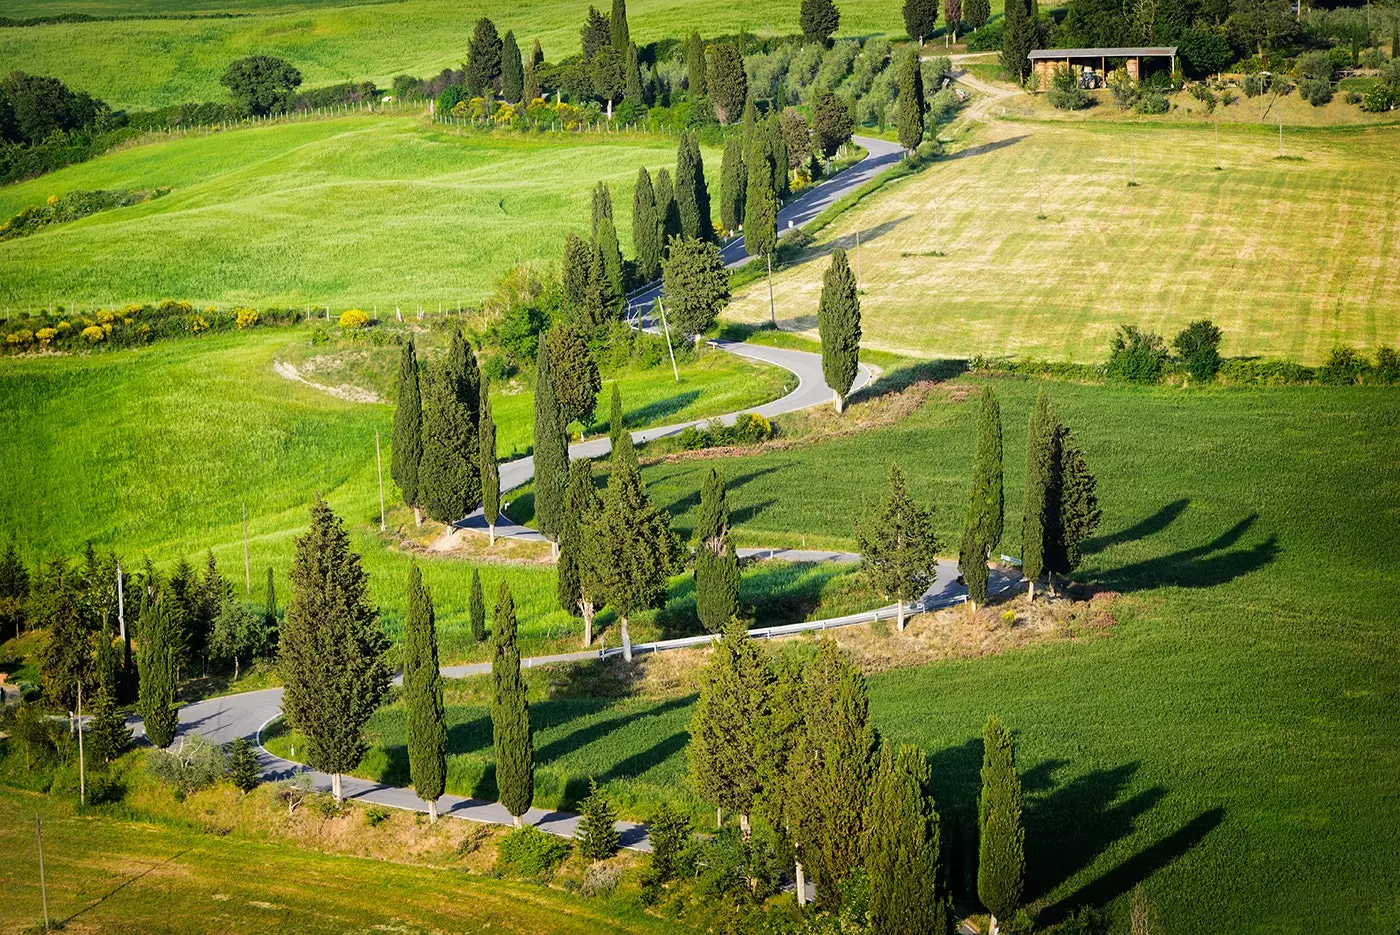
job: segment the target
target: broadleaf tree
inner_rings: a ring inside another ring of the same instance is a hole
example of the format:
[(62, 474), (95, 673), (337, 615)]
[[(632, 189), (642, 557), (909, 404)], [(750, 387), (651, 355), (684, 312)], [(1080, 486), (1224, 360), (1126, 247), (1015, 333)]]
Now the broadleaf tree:
[(933, 530), (932, 511), (917, 504), (910, 495), (900, 468), (895, 464), (890, 468), (888, 492), (880, 502), (868, 506), (865, 515), (855, 528), (862, 558), (861, 570), (866, 579), (878, 592), (897, 601), (898, 630), (904, 630), (906, 604), (925, 593), (936, 576), (938, 543)]

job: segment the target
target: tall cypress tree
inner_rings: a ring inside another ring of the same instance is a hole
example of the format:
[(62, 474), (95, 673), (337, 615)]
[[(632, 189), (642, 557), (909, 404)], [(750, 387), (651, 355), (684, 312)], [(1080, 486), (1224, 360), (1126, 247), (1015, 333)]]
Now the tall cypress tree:
[(674, 183), (670, 172), (664, 167), (658, 170), (655, 181), (657, 213), (661, 231), (661, 244), (663, 257), (669, 248), (670, 239), (681, 235), (682, 229), (679, 207), (676, 200)]
[(600, 222), (605, 219), (612, 221), (614, 217), (610, 188), (605, 181), (598, 181), (592, 191), (591, 222), (591, 232), (596, 243)]
[(120, 683), (119, 664), (109, 621), (104, 616), (102, 628), (98, 636), (96, 659), (96, 690), (85, 712), (91, 717), (87, 729), (91, 755), (99, 762), (108, 763), (120, 756), (130, 745), (133, 733), (126, 725), (124, 716), (117, 709), (117, 694)]
[(139, 679), (137, 709), (142, 718), (146, 737), (155, 748), (166, 748), (173, 742), (178, 716), (175, 706), (176, 676), (176, 613), (171, 596), (163, 590), (143, 606), (138, 629), (140, 641), (137, 659)]
[(772, 280), (772, 257), (777, 247), (777, 227), (778, 199), (774, 186), (773, 154), (763, 134), (758, 132), (746, 160), (746, 200), (744, 212), (744, 242), (746, 251), (751, 255), (765, 257), (767, 268), (770, 303), (770, 323), (777, 327)]
[(473, 569), (471, 585), (469, 596), (469, 611), (470, 633), (473, 643), (481, 643), (486, 637), (485, 620), (486, 616), (483, 591), (480, 578), (479, 569)]
[[(575, 318), (577, 324), (590, 333), (601, 331), (617, 320), (621, 305), (621, 295), (614, 286), (614, 274), (610, 269), (620, 269), (620, 254), (616, 248), (616, 241), (614, 233), (611, 238), (613, 262), (605, 261), (604, 252), (598, 242), (589, 246), (589, 262), (583, 302)], [(611, 222), (603, 220), (601, 230), (611, 229)]]
[(602, 604), (611, 605), (619, 617), (625, 660), (631, 662), (629, 619), (636, 611), (664, 604), (668, 579), (673, 566), (675, 548), (666, 512), (654, 506), (645, 492), (635, 459), (614, 458), (602, 510), (588, 531), (588, 547), (598, 572), (598, 596)]
[(626, 53), (623, 100), (640, 108), (646, 105), (646, 96), (643, 87), (638, 50), (634, 44), (629, 44)]
[(1029, 583), (1029, 596), (1033, 600), (1035, 583), (1046, 570), (1047, 549), (1051, 530), (1047, 521), (1055, 504), (1052, 487), (1054, 479), (1057, 421), (1043, 385), (1039, 391), (1030, 416), (1027, 435), (1025, 487), (1022, 522), (1022, 573)]
[(862, 337), (860, 304), (856, 282), (844, 250), (837, 246), (833, 251), (830, 264), (824, 276), (818, 311), (818, 323), (822, 349), (822, 366), (826, 383), (833, 391), (835, 408), (838, 413), (843, 411), (846, 398), (858, 374), (860, 341)]
[(768, 718), (771, 671), (759, 648), (748, 638), (743, 624), (735, 619), (725, 624), (724, 637), (715, 647), (710, 661), (702, 672), (699, 695), (690, 724), (689, 762), (692, 784), (698, 793), (722, 809), (738, 812), (745, 837), (749, 834), (749, 817), (758, 794), (763, 767), (758, 757), (762, 748), (759, 740)]
[(1024, 80), (1029, 71), (1029, 53), (1033, 50), (1036, 25), (1032, 18), (1027, 0), (1006, 0), (1004, 11), (1003, 45), (1001, 55), (1001, 63), (1006, 72), (1015, 76), (1018, 83)]
[(1025, 862), (1022, 820), (1023, 798), (1021, 783), (1015, 768), (1013, 745), (1010, 733), (995, 717), (989, 717), (984, 730), (984, 748), (979, 805), (978, 897), (991, 915), (991, 933), (998, 932), (998, 919), (1009, 919), (1019, 906), (1024, 886)]
[(614, 223), (610, 216), (600, 219), (597, 229), (596, 246), (601, 255), (604, 269), (612, 296), (621, 298), (625, 293), (625, 289), (623, 259)]
[(987, 561), (1000, 542), (1004, 523), (1003, 454), (1002, 428), (999, 402), (990, 385), (982, 388), (972, 489), (968, 510), (964, 520), (959, 558), (959, 565), (974, 609), (986, 600), (988, 579)]
[(1045, 567), (1053, 587), (1053, 573), (1069, 574), (1079, 567), (1082, 557), (1082, 545), (1098, 528), (1101, 515), (1096, 492), (1096, 479), (1089, 470), (1076, 438), (1068, 428), (1057, 424), (1055, 433), (1053, 478), (1051, 490), (1052, 505), (1047, 509), (1049, 528), (1045, 558)]
[(941, 882), (939, 817), (929, 796), (929, 768), (922, 750), (910, 745), (900, 745), (896, 753), (893, 743), (885, 742), (881, 748), (865, 825), (869, 840), (866, 865), (870, 887), (870, 931), (876, 935), (902, 935), (913, 932), (952, 935), (950, 903)]
[(898, 601), (898, 630), (903, 631), (905, 624), (905, 603), (921, 596), (933, 582), (936, 574), (938, 545), (932, 526), (932, 510), (920, 507), (908, 493), (902, 473), (897, 464), (891, 464), (888, 493), (881, 502), (870, 505), (855, 531), (862, 557), (861, 571), (875, 590)]
[(503, 44), (494, 25), (490, 19), (483, 17), (477, 21), (470, 41), (466, 69), (466, 85), (469, 96), (494, 96), (494, 83), (502, 74)]
[(738, 601), (741, 579), (737, 556), (729, 536), (729, 520), (724, 479), (713, 466), (706, 475), (702, 488), (701, 501), (695, 529), (696, 548), (695, 561), (695, 594), (697, 615), (705, 629), (712, 633), (721, 632), (738, 612)]
[(611, 385), (609, 422), (610, 450), (615, 453), (623, 444), (631, 447), (631, 438), (625, 427), (625, 422), (619, 384), (614, 380)]
[(408, 607), (404, 638), (404, 692), (407, 711), (408, 755), (414, 792), (429, 805), (430, 822), (438, 818), (437, 800), (445, 793), (447, 737), (442, 681), (439, 669), (438, 648), (433, 601), (422, 581), (421, 571), (415, 562), (409, 572), (407, 601)]
[(528, 811), (533, 798), (534, 786), (533, 766), (534, 762), (533, 735), (517, 643), (517, 625), (513, 599), (507, 583), (502, 579), (498, 592), (492, 625), (493, 647), (492, 673), (494, 690), (491, 714), (498, 800), (512, 816), (516, 827), (522, 827), (521, 817)]
[(521, 53), (513, 31), (508, 31), (503, 39), (501, 73), (502, 95), (506, 102), (514, 104), (521, 102), (524, 89), (524, 72)]
[(801, 0), (799, 18), (804, 38), (809, 42), (830, 46), (831, 38), (839, 28), (840, 13), (832, 0)]
[(678, 147), (675, 182), (675, 196), (680, 218), (682, 235), (694, 239), (705, 239), (702, 233), (702, 219), (697, 194), (704, 182), (697, 164), (698, 146), (691, 148), (692, 134), (682, 133)]
[(534, 402), (534, 446), (533, 457), (535, 496), (535, 512), (540, 532), (552, 542), (556, 556), (559, 531), (561, 527), (565, 486), (567, 482), (568, 461), (566, 428), (556, 396), (548, 342), (542, 334), (537, 362), (536, 392)]
[(828, 909), (840, 905), (840, 885), (863, 861), (863, 837), (859, 833), (869, 798), (876, 734), (869, 718), (868, 701), (864, 677), (831, 639), (823, 639), (804, 679), (804, 726), (794, 756), (794, 787), (803, 791), (795, 805), (795, 833), (815, 875), (818, 904)]
[(264, 630), (269, 639), (273, 639), (277, 631), (278, 624), (276, 598), (273, 570), (270, 565), (267, 570), (265, 597), (263, 608), (263, 616)]
[(523, 65), (522, 88), (522, 101), (527, 105), (536, 100), (541, 98), (542, 94), (536, 65), (528, 61)]
[(633, 236), (638, 280), (647, 284), (656, 279), (660, 272), (661, 234), (660, 223), (657, 213), (656, 197), (649, 171), (644, 166), (639, 169), (637, 182), (634, 191), (633, 222)]
[(801, 778), (796, 758), (805, 730), (805, 662), (793, 654), (787, 653), (770, 658), (771, 672), (767, 718), (756, 740), (759, 747), (756, 755), (760, 765), (759, 793), (754, 809), (774, 828), (784, 829), (792, 843), (798, 903), (805, 906), (805, 853), (800, 831), (802, 804), (805, 800), (805, 790), (798, 784)]
[(746, 178), (741, 137), (731, 134), (726, 139), (722, 157), (720, 211), (721, 223), (726, 232), (735, 232), (743, 225), (746, 194)]
[(570, 232), (565, 236), (562, 266), (562, 280), (565, 302), (570, 309), (576, 312), (583, 308), (587, 298), (590, 270), (594, 252), (591, 244), (585, 241), (574, 232)]
[(368, 746), (362, 729), (386, 693), (392, 676), (387, 658), (388, 642), (379, 624), (378, 611), (368, 601), (368, 580), (359, 555), (353, 552), (345, 525), (319, 496), (311, 509), (311, 526), (305, 534), (296, 538), (291, 577), (292, 593), (279, 639), (279, 667), (285, 686), (282, 706), (290, 723), (305, 734), (308, 740), (307, 761), (312, 767), (331, 774), (335, 800), (342, 800), (341, 775), (356, 767)]
[(483, 381), (480, 394), (481, 406), (478, 449), (480, 462), (479, 471), (481, 482), (483, 515), (488, 524), (490, 546), (494, 546), (495, 528), (500, 515), (500, 471), (496, 448), (496, 429), (492, 412), (488, 385)]
[(990, 17), (990, 0), (967, 0), (964, 10), (964, 21), (975, 30), (979, 29), (987, 23)]
[(557, 590), (561, 608), (584, 620), (584, 648), (591, 646), (593, 621), (599, 592), (597, 563), (592, 552), (589, 531), (601, 509), (601, 500), (595, 489), (591, 462), (585, 458), (571, 462), (565, 509), (565, 527), (561, 534), (560, 554), (557, 569)]
[(687, 72), (688, 91), (692, 101), (706, 94), (706, 66), (703, 40), (697, 31), (692, 33), (686, 44), (685, 57)]
[(922, 140), (924, 133), (925, 94), (923, 86), (920, 56), (917, 48), (911, 47), (905, 55), (899, 69), (898, 82), (898, 129), (899, 141), (909, 156), (913, 156)]
[[(932, 35), (937, 23), (939, 8), (939, 0), (903, 0), (902, 13), (908, 35), (911, 40), (916, 40), (922, 48), (927, 37)], [(955, 24), (950, 23), (950, 28)]]
[(612, 47), (619, 52), (626, 52), (631, 42), (625, 0), (613, 0), (610, 19), (610, 34)]
[(446, 357), (430, 378), (426, 395), (423, 430), (424, 442), (420, 473), (422, 496), (430, 516), (442, 522), (453, 522), (472, 512), (481, 502), (478, 443), (478, 423), (480, 408), (480, 377), (475, 358), (459, 330), (454, 334)]
[(38, 608), (36, 623), (49, 629), (50, 638), (40, 651), (39, 658), (43, 689), (45, 696), (70, 710), (75, 709), (79, 683), (90, 689), (93, 679), (93, 640), (84, 605), (76, 586), (77, 571), (68, 569), (63, 560), (54, 560), (49, 567), (49, 571), (36, 593)]
[(423, 449), (422, 430), (422, 403), (419, 380), (419, 372), (413, 340), (410, 338), (405, 344), (401, 355), (397, 382), (398, 388), (393, 428), (391, 466), (391, 475), (401, 492), (405, 504), (413, 507), (416, 523), (421, 524), (421, 510), (419, 506), (419, 472)]

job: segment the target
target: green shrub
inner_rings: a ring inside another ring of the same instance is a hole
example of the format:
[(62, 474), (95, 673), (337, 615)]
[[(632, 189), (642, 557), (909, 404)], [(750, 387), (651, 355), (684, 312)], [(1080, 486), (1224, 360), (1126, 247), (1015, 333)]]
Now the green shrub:
[(1078, 76), (1073, 68), (1058, 68), (1052, 77), (1050, 86), (1046, 97), (1054, 108), (1065, 110), (1080, 110), (1089, 107), (1093, 101), (1092, 97), (1080, 86)]
[(1333, 348), (1326, 363), (1316, 372), (1320, 382), (1330, 385), (1351, 385), (1360, 382), (1368, 369), (1368, 363), (1363, 355), (1350, 346), (1339, 345)]
[(1257, 73), (1247, 74), (1244, 79), (1243, 84), (1243, 91), (1247, 97), (1252, 98), (1262, 95), (1267, 89), (1267, 81), (1264, 75)]
[(1151, 91), (1141, 95), (1134, 106), (1138, 113), (1150, 115), (1158, 115), (1167, 113), (1170, 105), (1166, 97), (1159, 92)]
[(1130, 76), (1126, 68), (1120, 66), (1110, 74), (1107, 81), (1108, 86), (1115, 102), (1120, 109), (1125, 110), (1131, 109), (1137, 103), (1139, 95), (1139, 82)]
[(183, 798), (190, 793), (211, 785), (223, 778), (227, 771), (227, 757), (222, 748), (213, 744), (198, 733), (190, 733), (182, 737), (178, 744), (168, 749), (153, 749), (147, 755), (147, 768), (154, 778), (173, 787), (178, 798)]
[(1271, 386), (1310, 383), (1315, 377), (1314, 369), (1290, 361), (1273, 359), (1247, 358), (1236, 358), (1223, 361), (1218, 375), (1223, 382), (1236, 385), (1262, 385)]
[(383, 806), (374, 805), (365, 809), (365, 816), (366, 822), (371, 828), (376, 827), (388, 819), (391, 815), (391, 810)]
[(1300, 95), (1314, 106), (1323, 106), (1332, 100), (1334, 94), (1331, 82), (1328, 80), (1311, 78), (1302, 78), (1298, 84)]
[(1184, 368), (1198, 383), (1212, 380), (1220, 368), (1221, 360), (1218, 350), (1222, 335), (1221, 330), (1208, 320), (1200, 320), (1191, 323), (1174, 337), (1172, 344), (1181, 359)]
[(1203, 84), (1195, 84), (1190, 87), (1190, 95), (1205, 104), (1208, 112), (1212, 114), (1215, 110), (1218, 102), (1215, 94), (1210, 88)]
[(1400, 353), (1395, 349), (1388, 346), (1383, 346), (1377, 349), (1376, 355), (1375, 374), (1377, 382), (1387, 385), (1400, 384)]
[(533, 827), (528, 826), (511, 832), (498, 844), (497, 863), (502, 870), (522, 876), (536, 877), (551, 871), (568, 856), (570, 847), (567, 841)]
[(1105, 372), (1111, 378), (1139, 384), (1152, 384), (1159, 380), (1166, 368), (1168, 356), (1164, 341), (1160, 335), (1126, 324), (1120, 326), (1112, 342), (1110, 355)]

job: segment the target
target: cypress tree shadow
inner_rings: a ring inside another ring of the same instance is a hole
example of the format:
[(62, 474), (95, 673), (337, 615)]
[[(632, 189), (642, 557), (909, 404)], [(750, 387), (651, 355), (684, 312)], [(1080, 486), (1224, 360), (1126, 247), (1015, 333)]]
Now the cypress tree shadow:
[(851, 571), (853, 567), (839, 568), (830, 565), (815, 567), (811, 565), (782, 562), (767, 562), (759, 565), (742, 579), (740, 594), (740, 613), (764, 624), (774, 626), (807, 620), (820, 605), (827, 585), (834, 579)]
[(188, 852), (186, 848), (132, 876), (99, 897), (94, 901), (66, 918), (57, 921), (56, 928), (61, 929), (82, 915), (97, 907), (122, 890), (156, 870), (166, 866)]
[(1248, 532), (1258, 519), (1258, 513), (1252, 513), (1205, 545), (1129, 564), (1116, 569), (1088, 573), (1083, 577), (1102, 589), (1125, 592), (1169, 586), (1203, 588), (1220, 585), (1257, 570), (1273, 562), (1281, 550), (1274, 534), (1249, 547), (1230, 549)]
[[(726, 492), (730, 494), (757, 479), (786, 469), (796, 462), (785, 461), (731, 477), (725, 476)], [(701, 497), (700, 487), (696, 485), (695, 489), (666, 505), (664, 509), (674, 518), (690, 512), (699, 505)], [(691, 466), (686, 464), (665, 465), (661, 470), (648, 471), (648, 483), (664, 482), (689, 473)], [(687, 537), (694, 531), (692, 526), (674, 524), (673, 528), (683, 536)], [(731, 525), (738, 522), (731, 512)], [(701, 479), (697, 474), (696, 481)]]
[(677, 731), (651, 747), (617, 762), (599, 780), (603, 782), (640, 777), (651, 769), (661, 764), (686, 747), (689, 739), (689, 733), (685, 731)]
[(1225, 810), (1219, 806), (1200, 814), (1171, 834), (1146, 848), (1078, 890), (1071, 896), (1048, 908), (1040, 917), (1041, 922), (1052, 923), (1067, 916), (1072, 909), (1080, 905), (1103, 906), (1131, 891), (1136, 886), (1193, 849), (1221, 824), (1225, 816)]
[[(1123, 797), (1140, 765), (1135, 762), (1087, 773), (1041, 795), (1028, 797), (1024, 818), (1026, 833), (1027, 871), (1026, 902), (1042, 899), (1069, 878), (1091, 864), (1104, 849), (1133, 832), (1138, 819), (1166, 795), (1166, 790), (1158, 785)], [(1048, 782), (1065, 761), (1051, 761), (1032, 781)]]
[(1111, 546), (1148, 538), (1162, 531), (1172, 524), (1187, 508), (1191, 502), (1189, 498), (1181, 498), (1165, 505), (1151, 515), (1127, 527), (1111, 534), (1091, 538), (1084, 543), (1082, 550), (1085, 555), (1099, 552)]
[(936, 751), (928, 757), (931, 774), (930, 784), (935, 804), (940, 816), (950, 889), (957, 899), (975, 899), (978, 837), (977, 822), (977, 803), (980, 792), (980, 770), (984, 752), (980, 733), (958, 745)]
[(962, 359), (941, 359), (930, 361), (924, 361), (885, 372), (871, 384), (852, 394), (847, 401), (854, 402), (874, 399), (885, 395), (899, 393), (920, 382), (943, 382), (957, 377), (967, 371), (967, 361)]
[(492, 726), (489, 714), (476, 717), (457, 723), (451, 723), (451, 708), (448, 712), (449, 721), (447, 750), (449, 754), (477, 754), (488, 751), (492, 748), (493, 740)]
[(625, 424), (634, 428), (650, 422), (663, 419), (681, 411), (701, 396), (700, 390), (687, 390), (667, 398), (646, 405), (640, 408), (625, 412), (624, 416)]
[[(658, 716), (692, 705), (696, 696), (688, 695), (664, 701), (643, 709), (632, 708), (617, 715), (599, 720), (573, 731), (567, 735), (535, 748), (535, 763), (542, 765), (548, 764), (606, 737), (615, 731), (641, 718)], [(542, 702), (531, 707), (532, 719), (537, 710), (546, 710), (556, 703)], [(576, 708), (565, 719), (570, 720), (579, 715)]]
[(1014, 145), (1025, 139), (1027, 135), (1024, 134), (990, 142), (971, 147), (946, 157), (949, 160), (965, 159), (997, 151)]

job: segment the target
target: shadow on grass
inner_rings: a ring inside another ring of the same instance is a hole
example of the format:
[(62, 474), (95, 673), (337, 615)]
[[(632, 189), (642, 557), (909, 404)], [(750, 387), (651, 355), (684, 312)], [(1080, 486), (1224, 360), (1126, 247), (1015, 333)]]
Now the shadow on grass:
[(1025, 139), (1027, 135), (1024, 134), (990, 142), (971, 147), (947, 157), (948, 161), (974, 157), (997, 151), (1014, 145)]
[(56, 928), (61, 929), (82, 915), (97, 907), (122, 890), (156, 870), (169, 864), (190, 850), (186, 848), (132, 876), (104, 894), (91, 903), (66, 918), (58, 921)]
[(1254, 545), (1236, 549), (1232, 547), (1242, 539), (1258, 520), (1258, 513), (1251, 513), (1211, 541), (1198, 547), (1180, 550), (1120, 567), (1087, 575), (1094, 585), (1104, 589), (1125, 592), (1152, 589), (1165, 586), (1204, 588), (1226, 583), (1271, 564), (1281, 552), (1276, 536), (1272, 535)]
[[(792, 466), (796, 462), (784, 462), (730, 477), (721, 468), (720, 472), (725, 481), (726, 490), (731, 492), (741, 488), (751, 482), (767, 475), (772, 474)], [(701, 497), (700, 485), (703, 481), (703, 474), (695, 474), (696, 488), (663, 507), (673, 518), (688, 513), (699, 505)], [(690, 472), (692, 466), (678, 463), (672, 476)], [(652, 474), (652, 482), (668, 480), (668, 472), (664, 470)], [(694, 530), (676, 525), (676, 531), (684, 536), (687, 536)], [(731, 517), (731, 524), (742, 522), (737, 516)], [(760, 510), (750, 514), (749, 519)]]
[[(693, 694), (670, 699), (645, 707), (629, 706), (618, 714), (595, 721), (536, 748), (535, 758), (536, 764), (547, 765), (607, 736), (630, 723), (642, 718), (658, 716), (692, 704), (696, 698)], [(542, 702), (531, 707), (532, 722), (537, 710), (548, 719), (548, 709), (557, 706), (565, 706), (572, 709), (565, 714), (561, 721), (567, 722), (579, 716), (576, 702)], [(543, 725), (538, 725), (535, 730), (543, 729)]]
[(1167, 504), (1151, 515), (1130, 526), (1111, 534), (1092, 538), (1084, 543), (1082, 550), (1085, 555), (1099, 552), (1111, 546), (1148, 538), (1166, 529), (1190, 506), (1190, 498), (1181, 498)]
[(930, 361), (923, 361), (906, 366), (894, 368), (884, 373), (870, 385), (852, 394), (848, 401), (855, 402), (874, 399), (885, 395), (899, 393), (920, 382), (942, 382), (959, 376), (967, 371), (967, 361), (960, 359), (941, 359)]
[(640, 777), (652, 768), (660, 765), (685, 748), (688, 743), (689, 735), (688, 731), (677, 731), (651, 747), (618, 761), (599, 778), (601, 782)]
[(624, 413), (624, 421), (627, 426), (634, 430), (649, 426), (652, 422), (662, 420), (683, 410), (699, 398), (702, 393), (698, 390), (688, 390)]

